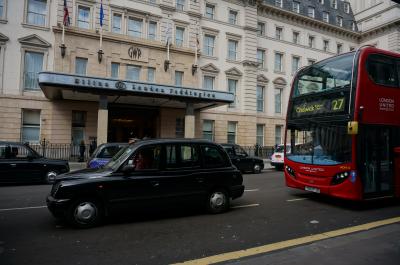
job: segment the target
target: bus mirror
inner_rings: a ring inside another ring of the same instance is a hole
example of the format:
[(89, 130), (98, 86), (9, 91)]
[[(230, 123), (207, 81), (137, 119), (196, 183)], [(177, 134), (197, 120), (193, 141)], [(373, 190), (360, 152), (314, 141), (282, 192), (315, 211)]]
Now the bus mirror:
[(356, 121), (349, 121), (348, 124), (347, 129), (347, 133), (350, 135), (354, 135), (358, 134), (358, 122)]

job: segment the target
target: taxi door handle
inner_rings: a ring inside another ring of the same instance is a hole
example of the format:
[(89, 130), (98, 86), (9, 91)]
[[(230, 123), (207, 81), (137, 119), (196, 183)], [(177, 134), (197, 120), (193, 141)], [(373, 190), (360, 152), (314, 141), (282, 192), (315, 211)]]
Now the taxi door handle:
[(17, 164), (13, 163), (9, 165), (12, 167), (16, 167), (16, 165)]
[(151, 181), (151, 185), (154, 187), (157, 187), (161, 184), (157, 181)]

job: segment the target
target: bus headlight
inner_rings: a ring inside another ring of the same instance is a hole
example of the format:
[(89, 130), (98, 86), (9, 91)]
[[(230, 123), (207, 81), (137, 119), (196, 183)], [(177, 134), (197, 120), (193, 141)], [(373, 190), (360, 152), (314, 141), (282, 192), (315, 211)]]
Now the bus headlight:
[(333, 177), (333, 178), (331, 182), (332, 185), (336, 185), (341, 183), (343, 182), (349, 177), (350, 173), (351, 172), (342, 172), (337, 174)]
[(292, 175), (290, 176), (297, 177), (295, 175), (295, 171), (290, 167), (286, 165), (285, 164), (285, 168), (289, 175)]

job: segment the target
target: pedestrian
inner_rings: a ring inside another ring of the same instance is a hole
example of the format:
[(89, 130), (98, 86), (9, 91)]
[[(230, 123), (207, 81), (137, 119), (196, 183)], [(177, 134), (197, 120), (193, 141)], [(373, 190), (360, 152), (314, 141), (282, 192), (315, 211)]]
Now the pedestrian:
[(84, 140), (81, 140), (79, 150), (80, 153), (79, 162), (83, 162), (84, 161), (84, 157), (85, 151), (86, 149)]
[(91, 142), (90, 146), (89, 147), (89, 154), (91, 157), (93, 153), (97, 147), (97, 144), (96, 139), (93, 139)]

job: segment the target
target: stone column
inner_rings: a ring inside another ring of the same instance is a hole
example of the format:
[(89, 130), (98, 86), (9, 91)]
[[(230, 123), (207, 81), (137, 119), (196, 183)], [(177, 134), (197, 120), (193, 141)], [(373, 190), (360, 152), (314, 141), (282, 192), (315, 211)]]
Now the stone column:
[(108, 125), (108, 100), (107, 96), (104, 95), (100, 95), (99, 98), (98, 120), (97, 125), (97, 144), (99, 145), (103, 143), (107, 143)]
[(187, 103), (186, 107), (185, 122), (184, 137), (187, 138), (194, 138), (195, 136), (195, 119), (194, 112), (193, 103)]

